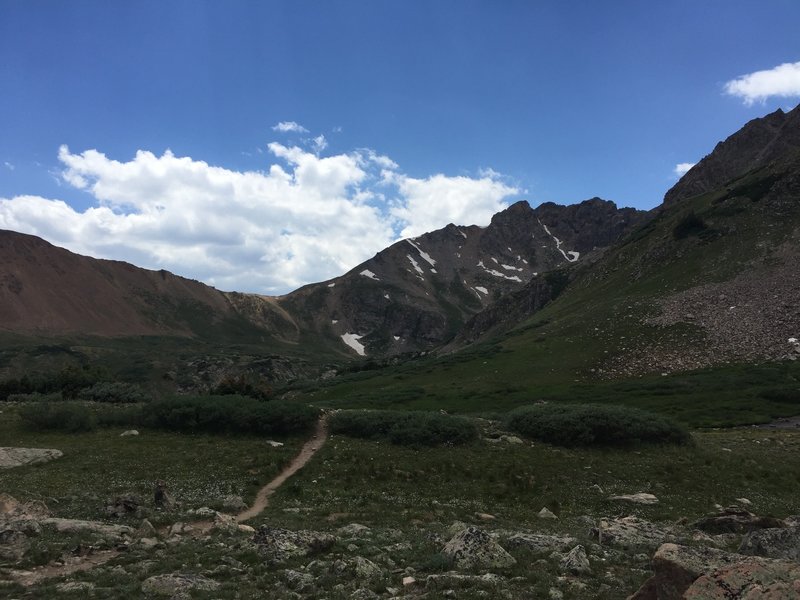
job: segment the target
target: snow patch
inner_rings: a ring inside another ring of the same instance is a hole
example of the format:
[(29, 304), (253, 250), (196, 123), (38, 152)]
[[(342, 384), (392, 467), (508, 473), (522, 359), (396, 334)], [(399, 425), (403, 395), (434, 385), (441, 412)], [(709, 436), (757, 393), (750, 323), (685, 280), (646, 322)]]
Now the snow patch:
[(327, 285), (328, 288), (332, 288), (336, 285), (335, 282), (333, 283), (331, 283)]
[(423, 251), (420, 247), (410, 240), (405, 240), (410, 244), (417, 250), (422, 259), (426, 260), (432, 267), (435, 266), (436, 262), (430, 255)]
[(459, 230), (459, 232), (466, 240), (467, 238), (467, 236), (465, 232), (461, 230)]
[(435, 269), (431, 268), (430, 271), (431, 273), (435, 274), (438, 272)]
[(371, 271), (367, 269), (366, 269), (359, 273), (361, 275), (376, 281), (379, 281), (379, 278)]
[(334, 319), (330, 322), (334, 325), (338, 323), (338, 322), (339, 321)]
[(563, 242), (550, 232), (547, 226), (542, 223), (539, 219), (537, 219), (539, 223), (544, 229), (547, 234), (551, 236), (556, 243), (556, 248), (564, 257), (568, 262), (575, 262), (579, 259), (580, 253), (575, 251), (568, 251), (566, 252), (560, 247)]
[(366, 356), (364, 345), (358, 342), (363, 336), (357, 334), (351, 333), (347, 333), (340, 335), (344, 343), (355, 351), (358, 355), (362, 356)]
[(494, 261), (495, 264), (499, 264), (499, 262), (496, 258), (492, 257), (491, 256), (491, 260)]
[(400, 336), (393, 336), (393, 338), (395, 341), (399, 341), (400, 340)]
[(505, 269), (507, 270), (518, 271), (523, 271), (523, 269), (512, 266), (501, 264), (500, 266)]
[(413, 267), (417, 272), (420, 275), (424, 275), (423, 271), (413, 257), (409, 254), (406, 255)]
[(389, 298), (390, 300), (390, 297), (388, 293), (385, 293), (384, 296), (384, 298), (388, 300)]
[(484, 295), (488, 295), (488, 291), (487, 288), (480, 286), (475, 286), (475, 288), (474, 289), (484, 294)]

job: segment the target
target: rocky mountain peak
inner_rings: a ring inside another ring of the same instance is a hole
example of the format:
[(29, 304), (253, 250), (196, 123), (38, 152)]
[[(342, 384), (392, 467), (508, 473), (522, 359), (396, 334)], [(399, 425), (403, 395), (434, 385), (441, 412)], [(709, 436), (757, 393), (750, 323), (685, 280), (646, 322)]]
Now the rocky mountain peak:
[(675, 184), (664, 196), (664, 205), (668, 206), (687, 198), (720, 188), (735, 179), (756, 168), (785, 159), (800, 152), (800, 104), (788, 113), (779, 109), (763, 117), (752, 120), (741, 129), (723, 141), (718, 143), (712, 152), (700, 161)]

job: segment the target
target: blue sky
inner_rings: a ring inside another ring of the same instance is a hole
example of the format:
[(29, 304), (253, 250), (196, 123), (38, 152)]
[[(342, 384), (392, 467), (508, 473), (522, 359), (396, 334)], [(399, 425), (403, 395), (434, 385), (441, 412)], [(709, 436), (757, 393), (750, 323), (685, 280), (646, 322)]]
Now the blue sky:
[[(0, 227), (29, 232), (84, 254), (127, 260), (149, 268), (164, 268), (228, 289), (281, 293), (307, 282), (335, 276), (398, 238), (456, 222), (485, 224), (492, 212), (518, 199), (574, 203), (596, 195), (638, 208), (654, 208), (676, 179), (675, 165), (695, 162), (747, 121), (779, 108), (790, 109), (800, 100), (800, 4), (794, 0), (727, 1), (514, 1), (158, 2), (0, 0)], [(768, 72), (732, 86), (728, 82), (761, 71)], [(279, 123), (296, 123), (295, 132), (275, 129)]]

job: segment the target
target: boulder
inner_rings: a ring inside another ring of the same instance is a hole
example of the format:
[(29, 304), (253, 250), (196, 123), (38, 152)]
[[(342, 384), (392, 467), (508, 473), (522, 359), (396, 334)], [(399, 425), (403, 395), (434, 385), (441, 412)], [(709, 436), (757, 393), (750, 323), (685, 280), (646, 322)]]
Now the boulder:
[(369, 534), (371, 530), (369, 527), (358, 523), (352, 523), (345, 526), (341, 527), (337, 530), (337, 534), (343, 537), (358, 537)]
[(601, 519), (597, 528), (592, 531), (597, 536), (599, 544), (615, 546), (634, 553), (643, 552), (650, 552), (666, 542), (675, 540), (675, 536), (668, 530), (652, 523), (634, 516), (629, 516), (613, 519)]
[(138, 436), (139, 434), (138, 430), (127, 430), (120, 434), (120, 437), (127, 437)]
[(635, 493), (637, 494), (610, 496), (608, 500), (615, 501), (624, 501), (639, 504), (650, 505), (658, 503), (658, 499), (655, 495), (647, 493)]
[(193, 590), (204, 591), (215, 591), (221, 585), (217, 582), (201, 575), (176, 573), (153, 576), (147, 579), (143, 582), (141, 588), (143, 593), (160, 596), (172, 596)]
[(457, 568), (465, 570), (503, 568), (514, 565), (516, 561), (512, 556), (484, 531), (474, 527), (468, 527), (458, 533), (449, 540), (442, 550), (442, 554), (452, 561)]
[(45, 463), (63, 456), (63, 452), (59, 450), (55, 449), (23, 448), (11, 447), (0, 447), (0, 469), (13, 468), (22, 466), (40, 464)]
[(714, 570), (701, 576), (692, 583), (683, 595), (684, 600), (797, 600), (800, 596), (800, 565), (784, 561), (772, 561), (761, 559), (751, 559)]
[(800, 527), (796, 527), (762, 529), (753, 531), (745, 535), (738, 550), (741, 554), (791, 560), (800, 562)]
[(261, 526), (256, 531), (253, 540), (259, 547), (260, 551), (270, 560), (276, 562), (281, 562), (293, 556), (305, 556), (327, 551), (335, 544), (336, 538), (329, 534), (304, 530), (294, 531), (266, 526)]
[(60, 533), (76, 533), (89, 532), (97, 534), (113, 542), (120, 541), (124, 538), (133, 536), (135, 532), (130, 526), (107, 524), (101, 522), (59, 518), (48, 518), (41, 521), (41, 525), (54, 527)]
[(548, 519), (555, 520), (559, 518), (551, 511), (548, 508), (544, 507), (537, 514), (538, 518), (543, 519)]
[(30, 543), (27, 536), (21, 531), (9, 528), (5, 529), (0, 528), (0, 561), (18, 562), (21, 559), (30, 547)]
[(230, 495), (225, 497), (222, 501), (222, 509), (227, 512), (238, 513), (247, 509), (248, 508), (247, 504), (243, 501), (242, 497), (237, 495)]
[(748, 511), (738, 507), (724, 508), (717, 514), (702, 518), (693, 524), (694, 528), (713, 534), (734, 533), (745, 533), (757, 529), (782, 527), (784, 522), (772, 517), (760, 517)]
[(105, 508), (105, 513), (110, 516), (117, 517), (121, 517), (139, 513), (142, 503), (141, 498), (137, 495), (128, 493), (123, 495), (118, 496), (112, 499)]
[(574, 546), (577, 542), (576, 538), (568, 537), (562, 537), (550, 535), (521, 533), (511, 535), (507, 538), (505, 543), (510, 547), (523, 547), (530, 550), (535, 553), (551, 553), (554, 551), (565, 551)]
[(561, 560), (560, 565), (562, 572), (570, 573), (576, 575), (584, 575), (591, 574), (591, 569), (585, 549), (582, 545), (577, 545)]

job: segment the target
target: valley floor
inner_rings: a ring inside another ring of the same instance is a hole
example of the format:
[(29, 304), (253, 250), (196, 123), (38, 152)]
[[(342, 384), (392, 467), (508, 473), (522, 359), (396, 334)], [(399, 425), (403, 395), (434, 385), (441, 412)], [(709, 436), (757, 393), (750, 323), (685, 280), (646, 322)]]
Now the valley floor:
[[(46, 523), (25, 535), (23, 555), (0, 554), (0, 596), (12, 598), (134, 598), (149, 597), (200, 598), (511, 598), (618, 599), (633, 593), (651, 574), (651, 555), (664, 541), (736, 551), (743, 534), (698, 531), (696, 521), (733, 504), (758, 515), (783, 519), (800, 512), (800, 431), (749, 428), (696, 432), (691, 446), (644, 446), (631, 450), (565, 449), (522, 440), (499, 430), (494, 422), (480, 421), (482, 440), (467, 446), (417, 449), (333, 435), (304, 468), (275, 490), (265, 511), (245, 522), (258, 530), (255, 535), (220, 515), (230, 511), (231, 497), (241, 496), (249, 504), (259, 488), (283, 469), (306, 441), (300, 437), (281, 439), (282, 447), (257, 438), (167, 434), (143, 429), (138, 436), (120, 437), (121, 429), (81, 434), (32, 433), (22, 429), (12, 409), (4, 408), (0, 436), (6, 446), (58, 448), (65, 456), (47, 463), (0, 471), (0, 490), (22, 502), (41, 501), (54, 517), (98, 520), (132, 528), (129, 535), (109, 535), (94, 531), (61, 533)], [(111, 550), (120, 552), (103, 566), (25, 587), (13, 582), (7, 573)], [(448, 542), (459, 535), (486, 541), (485, 552), (470, 565), (448, 556)], [(163, 479), (179, 504), (163, 511), (153, 507), (152, 488), (155, 479)], [(139, 506), (115, 518), (104, 508), (125, 495), (139, 498)], [(200, 536), (184, 525), (202, 516), (217, 523)], [(611, 497), (642, 493), (654, 495), (657, 503), (642, 504)], [(142, 520), (152, 523), (154, 531), (142, 531)]]

